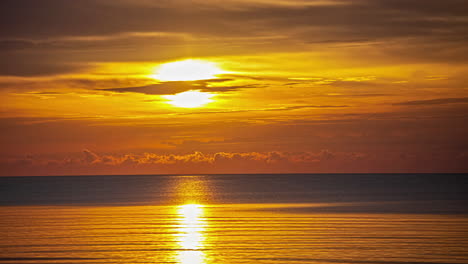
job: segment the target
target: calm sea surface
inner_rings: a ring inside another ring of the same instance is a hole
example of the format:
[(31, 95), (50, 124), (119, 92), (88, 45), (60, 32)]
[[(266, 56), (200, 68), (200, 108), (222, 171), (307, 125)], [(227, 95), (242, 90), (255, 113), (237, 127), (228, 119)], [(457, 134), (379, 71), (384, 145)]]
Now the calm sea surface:
[(468, 175), (458, 174), (279, 174), (275, 175), (244, 175), (94, 176), (38, 177), (0, 177), (0, 263), (178, 263), (182, 264), (243, 263), (367, 263), (387, 264), (430, 263), (468, 263)]

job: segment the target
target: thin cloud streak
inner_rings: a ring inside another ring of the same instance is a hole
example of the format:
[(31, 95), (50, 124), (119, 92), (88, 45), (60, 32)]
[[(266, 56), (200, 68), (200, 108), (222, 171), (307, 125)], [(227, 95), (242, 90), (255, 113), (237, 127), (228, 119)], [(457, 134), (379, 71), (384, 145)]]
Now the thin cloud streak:
[(444, 98), (425, 100), (421, 100), (411, 101), (396, 103), (393, 105), (405, 105), (409, 106), (413, 105), (440, 105), (445, 104), (464, 103), (468, 103), (468, 97), (463, 97), (465, 98)]

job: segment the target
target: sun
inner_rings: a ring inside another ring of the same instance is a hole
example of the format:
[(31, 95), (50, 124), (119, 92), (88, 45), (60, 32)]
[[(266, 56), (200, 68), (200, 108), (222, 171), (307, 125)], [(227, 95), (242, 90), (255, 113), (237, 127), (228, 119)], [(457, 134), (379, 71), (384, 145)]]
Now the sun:
[(161, 96), (164, 98), (169, 100), (169, 102), (168, 103), (172, 105), (177, 107), (190, 108), (200, 107), (214, 101), (211, 98), (216, 95), (214, 94), (205, 92), (201, 92), (198, 90), (191, 90), (183, 92), (173, 95), (167, 95)]
[(218, 67), (217, 63), (202, 60), (190, 59), (185, 60), (172, 62), (163, 64), (156, 68), (155, 73), (151, 77), (158, 80), (163, 81), (193, 81), (197, 80), (214, 79), (218, 77), (216, 75), (222, 74), (227, 72)]

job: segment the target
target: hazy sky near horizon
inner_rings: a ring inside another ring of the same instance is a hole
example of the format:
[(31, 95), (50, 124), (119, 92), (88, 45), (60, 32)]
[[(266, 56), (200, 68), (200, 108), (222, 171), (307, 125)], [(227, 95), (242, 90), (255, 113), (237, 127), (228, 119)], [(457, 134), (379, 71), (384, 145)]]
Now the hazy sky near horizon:
[[(0, 6), (0, 175), (115, 174), (173, 173), (326, 172), (468, 172), (468, 3), (463, 0), (224, 0), (79, 0), (2, 0)], [(158, 79), (158, 70), (167, 63), (188, 60), (204, 61), (220, 70), (215, 77), (186, 81), (183, 73), (175, 73), (180, 79)], [(194, 90), (202, 97), (209, 95), (211, 102), (194, 108), (179, 107), (168, 101), (171, 96)]]

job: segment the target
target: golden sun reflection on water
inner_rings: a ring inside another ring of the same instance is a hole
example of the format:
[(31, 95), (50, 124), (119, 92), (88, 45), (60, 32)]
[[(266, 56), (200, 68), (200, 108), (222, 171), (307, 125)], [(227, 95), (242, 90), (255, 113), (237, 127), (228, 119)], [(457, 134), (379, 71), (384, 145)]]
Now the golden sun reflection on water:
[(178, 207), (177, 209), (177, 213), (179, 217), (178, 222), (177, 243), (180, 249), (176, 257), (177, 263), (184, 264), (205, 264), (206, 262), (205, 255), (203, 251), (205, 238), (204, 231), (207, 225), (204, 216), (204, 209), (203, 205), (195, 204), (186, 204)]

